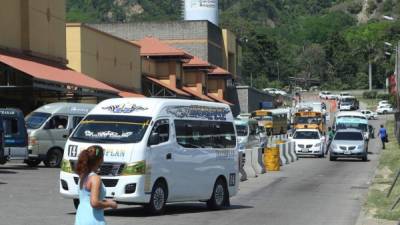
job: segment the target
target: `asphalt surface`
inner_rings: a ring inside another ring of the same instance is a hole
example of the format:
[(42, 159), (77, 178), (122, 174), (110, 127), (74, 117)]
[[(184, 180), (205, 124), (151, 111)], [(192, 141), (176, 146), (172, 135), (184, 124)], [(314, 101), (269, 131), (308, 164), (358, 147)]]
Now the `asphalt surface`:
[[(380, 145), (377, 139), (371, 139), (369, 148), (370, 153), (368, 163), (357, 160), (343, 160), (331, 162), (326, 158), (303, 158), (298, 161), (282, 167), (280, 172), (271, 172), (241, 183), (239, 194), (231, 200), (232, 207), (226, 210), (214, 211), (207, 210), (204, 203), (193, 203), (171, 204), (167, 206), (166, 214), (161, 216), (153, 216), (146, 214), (140, 206), (127, 206), (119, 205), (120, 209), (106, 211), (106, 220), (109, 225), (144, 224), (148, 225), (169, 224), (178, 225), (182, 224), (207, 225), (240, 225), (244, 224), (259, 225), (352, 225), (356, 222), (370, 182), (376, 168)], [(75, 211), (71, 200), (63, 199), (59, 194), (59, 169), (51, 169), (43, 167), (31, 169), (20, 163), (11, 163), (0, 166), (0, 225), (69, 225), (74, 223)], [(383, 121), (382, 120), (370, 121), (377, 128)]]

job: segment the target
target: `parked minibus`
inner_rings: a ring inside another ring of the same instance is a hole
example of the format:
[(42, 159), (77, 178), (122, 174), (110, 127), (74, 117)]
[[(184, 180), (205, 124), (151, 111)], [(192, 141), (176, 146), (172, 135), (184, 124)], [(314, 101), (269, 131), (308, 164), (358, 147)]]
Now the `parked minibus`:
[(0, 148), (0, 164), (4, 164), (10, 160), (26, 160), (28, 156), (28, 143), (27, 130), (25, 125), (24, 116), (21, 110), (12, 108), (2, 108), (0, 111), (0, 141), (1, 139)]
[(94, 104), (72, 103), (60, 102), (58, 103), (51, 103), (43, 106), (35, 110), (25, 118), (29, 136), (29, 158), (24, 162), (32, 167), (37, 166), (42, 160), (47, 167), (59, 167), (63, 156), (64, 147), (68, 137), (71, 132), (91, 109), (96, 105)]
[(369, 127), (368, 120), (365, 115), (360, 112), (354, 111), (350, 111), (352, 112), (340, 112), (336, 115), (335, 119), (334, 124), (336, 130), (343, 129), (347, 129), (351, 128), (358, 129), (362, 131), (364, 135), (364, 138), (368, 141), (371, 135), (371, 139), (373, 136), (371, 133), (370, 129), (374, 129), (370, 125)]
[(267, 140), (266, 137), (266, 132), (264, 127), (263, 126), (259, 126), (258, 122), (254, 119), (248, 118), (250, 119), (235, 119), (235, 123), (237, 134), (238, 148), (240, 151), (244, 151), (246, 149), (254, 147), (261, 147), (265, 146)]
[(151, 213), (158, 214), (163, 212), (167, 202), (199, 201), (207, 202), (208, 208), (217, 209), (229, 205), (229, 198), (237, 193), (238, 187), (238, 153), (234, 118), (228, 105), (202, 101), (171, 99), (143, 98), (120, 98), (105, 100), (97, 105), (81, 122), (68, 139), (62, 163), (60, 175), (60, 192), (63, 197), (74, 199), (75, 207), (78, 203), (78, 188), (79, 176), (74, 172), (80, 152), (93, 145), (99, 145), (105, 149), (104, 161), (98, 172), (106, 189), (106, 198), (112, 198), (122, 204), (143, 204)]
[(286, 108), (279, 108), (277, 109), (272, 109), (270, 110), (272, 114), (272, 134), (277, 135), (282, 134), (286, 134), (288, 130), (288, 126), (290, 125), (290, 119), (288, 119), (288, 115), (290, 115), (290, 110)]

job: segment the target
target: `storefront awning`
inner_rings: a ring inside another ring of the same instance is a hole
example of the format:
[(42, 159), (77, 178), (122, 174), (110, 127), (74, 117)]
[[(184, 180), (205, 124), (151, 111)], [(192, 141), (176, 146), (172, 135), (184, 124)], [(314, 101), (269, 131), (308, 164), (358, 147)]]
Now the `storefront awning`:
[(157, 79), (149, 76), (145, 76), (146, 78), (155, 83), (179, 95), (184, 96), (190, 97), (191, 96), (187, 93), (177, 88), (176, 88), (164, 83)]
[(146, 97), (143, 95), (131, 92), (129, 92), (121, 91), (123, 92), (119, 92), (118, 96), (119, 94), (119, 96), (124, 98), (133, 97)]
[(202, 100), (214, 102), (214, 100), (208, 97), (207, 96), (197, 92), (193, 90), (188, 87), (182, 87), (183, 90), (196, 97)]
[(212, 94), (208, 93), (210, 94), (207, 94), (207, 96), (214, 100), (219, 102), (222, 103), (227, 104), (231, 106), (235, 105), (231, 103)]
[(30, 76), (35, 80), (38, 81), (35, 86), (42, 88), (50, 87), (52, 85), (45, 85), (45, 83), (49, 82), (57, 84), (61, 84), (67, 86), (71, 89), (77, 88), (88, 89), (94, 91), (105, 92), (105, 93), (113, 96), (117, 96), (120, 91), (108, 85), (86, 75), (72, 70), (67, 67), (58, 64), (32, 57), (19, 54), (11, 54), (3, 52), (0, 52), (0, 62), (5, 64)]

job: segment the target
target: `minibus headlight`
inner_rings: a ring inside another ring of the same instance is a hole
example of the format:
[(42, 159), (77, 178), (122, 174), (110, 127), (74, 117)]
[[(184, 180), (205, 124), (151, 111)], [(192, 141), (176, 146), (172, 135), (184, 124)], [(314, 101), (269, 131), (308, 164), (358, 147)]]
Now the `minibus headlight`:
[(28, 137), (28, 144), (29, 146), (33, 146), (38, 144), (37, 139), (34, 137)]
[(73, 172), (71, 164), (69, 160), (63, 159), (61, 163), (61, 171), (68, 173), (72, 173)]
[(146, 170), (146, 165), (145, 161), (139, 161), (139, 162), (128, 164), (126, 165), (121, 174), (122, 175), (124, 176), (129, 175), (141, 175), (145, 174)]

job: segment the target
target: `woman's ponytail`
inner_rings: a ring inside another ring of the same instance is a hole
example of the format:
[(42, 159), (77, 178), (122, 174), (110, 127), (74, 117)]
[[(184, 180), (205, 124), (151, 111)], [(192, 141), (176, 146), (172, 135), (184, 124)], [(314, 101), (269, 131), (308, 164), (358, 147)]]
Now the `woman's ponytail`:
[(77, 164), (76, 171), (79, 176), (80, 180), (80, 188), (82, 189), (84, 181), (97, 164), (100, 159), (103, 159), (104, 153), (104, 151), (102, 147), (98, 146), (92, 146), (82, 151), (79, 155)]

